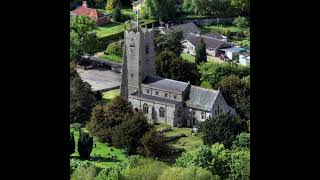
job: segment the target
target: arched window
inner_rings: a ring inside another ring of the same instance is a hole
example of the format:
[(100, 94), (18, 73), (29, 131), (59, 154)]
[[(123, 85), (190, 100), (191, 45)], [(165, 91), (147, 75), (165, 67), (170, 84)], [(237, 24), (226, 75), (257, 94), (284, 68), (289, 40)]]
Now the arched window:
[(165, 109), (162, 107), (160, 107), (159, 110), (159, 116), (161, 117), (165, 117)]
[(205, 112), (202, 112), (201, 117), (201, 119), (205, 119)]
[(149, 54), (149, 45), (146, 45), (145, 53), (148, 54)]
[(145, 104), (143, 104), (143, 112), (146, 114), (148, 114), (148, 106), (145, 102)]

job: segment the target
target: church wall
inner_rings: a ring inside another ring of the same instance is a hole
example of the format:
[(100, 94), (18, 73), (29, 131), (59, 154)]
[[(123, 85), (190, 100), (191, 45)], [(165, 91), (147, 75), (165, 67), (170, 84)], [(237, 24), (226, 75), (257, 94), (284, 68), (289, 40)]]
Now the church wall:
[(215, 117), (219, 115), (219, 113), (225, 113), (229, 112), (230, 108), (231, 109), (227, 104), (225, 100), (221, 94), (220, 92), (217, 97), (214, 106), (213, 104), (212, 113), (212, 117)]
[[(161, 90), (156, 89), (144, 86), (142, 86), (142, 93), (145, 94), (149, 95), (163, 98), (172, 100), (181, 101), (182, 101), (182, 94), (175, 93)], [(167, 97), (165, 97), (165, 93), (167, 93)], [(158, 93), (158, 95), (156, 95), (156, 90)], [(149, 93), (146, 91), (149, 90)], [(174, 98), (176, 95), (176, 99)]]

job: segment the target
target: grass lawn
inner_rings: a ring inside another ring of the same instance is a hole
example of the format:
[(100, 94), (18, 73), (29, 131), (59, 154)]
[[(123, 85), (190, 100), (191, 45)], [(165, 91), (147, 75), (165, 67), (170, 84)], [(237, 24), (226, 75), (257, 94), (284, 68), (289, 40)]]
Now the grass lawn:
[(124, 31), (125, 29), (125, 25), (124, 23), (112, 22), (112, 23), (102, 26), (98, 27), (97, 34), (97, 35), (99, 38), (109, 36), (115, 34), (117, 34)]
[(110, 54), (104, 55), (106, 54), (103, 54), (97, 57), (101, 58), (105, 60), (112, 61), (118, 63), (122, 63), (123, 59), (122, 57), (112, 54), (108, 55)]
[(114, 97), (120, 95), (120, 89), (113, 89), (115, 90), (106, 91), (108, 92), (103, 92), (102, 102), (105, 104), (109, 103)]
[[(126, 155), (125, 155), (123, 150), (115, 148), (116, 147), (109, 146), (105, 143), (100, 142), (97, 138), (94, 137), (94, 144), (97, 146), (93, 148), (89, 161), (94, 163), (96, 167), (101, 168), (103, 168), (113, 166), (122, 161), (126, 159)], [(74, 134), (76, 146), (76, 152), (70, 156), (73, 158), (78, 160), (79, 156), (79, 155), (77, 151), (78, 137), (79, 137), (78, 130), (74, 128), (70, 128), (70, 132), (73, 132)], [(111, 156), (116, 156), (116, 158), (112, 160)], [(86, 131), (86, 128), (82, 128), (83, 131)]]
[[(183, 53), (182, 52), (181, 57), (189, 62), (194, 63), (195, 63), (195, 56), (191, 55), (187, 53)], [(210, 62), (214, 62), (221, 63), (224, 61), (222, 61), (218, 58), (217, 57), (207, 56), (207, 61)]]
[(184, 137), (180, 138), (179, 139), (174, 141), (168, 142), (168, 145), (175, 148), (182, 148), (186, 150), (186, 151), (190, 151), (194, 149), (199, 145), (203, 144), (201, 137), (191, 135), (191, 130), (193, 129), (186, 127), (182, 128), (172, 127), (169, 125), (160, 123), (157, 125), (155, 125), (157, 129), (158, 130), (165, 129), (163, 128), (171, 127), (172, 131), (165, 132), (164, 135), (165, 136), (170, 137), (168, 136), (173, 136), (179, 134), (184, 134), (188, 137)]

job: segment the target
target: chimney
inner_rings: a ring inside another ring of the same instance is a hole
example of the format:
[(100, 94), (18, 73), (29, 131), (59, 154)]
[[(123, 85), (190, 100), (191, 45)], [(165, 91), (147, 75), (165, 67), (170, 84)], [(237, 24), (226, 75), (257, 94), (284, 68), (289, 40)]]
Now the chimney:
[(86, 8), (89, 7), (87, 5), (87, 1), (83, 1), (82, 6)]

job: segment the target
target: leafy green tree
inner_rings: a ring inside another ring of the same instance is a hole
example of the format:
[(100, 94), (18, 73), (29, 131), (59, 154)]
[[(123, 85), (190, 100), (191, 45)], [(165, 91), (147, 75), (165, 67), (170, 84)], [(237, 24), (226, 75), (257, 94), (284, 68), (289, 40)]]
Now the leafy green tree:
[(93, 137), (87, 133), (86, 132), (82, 132), (80, 128), (79, 127), (79, 132), (78, 147), (78, 151), (81, 158), (87, 158), (89, 157), (93, 147)]
[(121, 4), (120, 0), (107, 0), (107, 3), (106, 10), (111, 11), (117, 7), (120, 7), (120, 2)]
[(236, 149), (231, 152), (230, 160), (229, 160), (228, 164), (230, 168), (230, 171), (228, 179), (233, 180), (246, 180), (250, 179), (250, 149)]
[(199, 15), (205, 15), (215, 17), (219, 17), (224, 15), (226, 10), (227, 10), (228, 5), (228, 1), (222, 0), (209, 0), (211, 1), (205, 0), (192, 0), (192, 4), (191, 6), (194, 12)]
[(246, 129), (246, 125), (244, 120), (242, 120), (238, 117), (228, 113), (226, 114), (221, 114), (214, 118), (210, 118), (200, 124), (200, 128), (199, 131), (203, 134), (202, 138), (205, 145), (211, 145), (218, 142), (223, 143), (227, 148), (231, 148), (232, 143), (238, 134)]
[(192, 3), (193, 0), (184, 0), (183, 3), (182, 7), (184, 11), (190, 13), (194, 11), (193, 1)]
[(122, 16), (120, 7), (115, 7), (112, 12), (112, 17), (113, 21), (114, 21), (118, 22), (122, 20)]
[(209, 167), (212, 159), (212, 154), (211, 150), (208, 146), (202, 145), (195, 149), (197, 150), (191, 152), (183, 153), (183, 155), (176, 160), (175, 166), (182, 167), (190, 167), (194, 166), (199, 167), (206, 169), (207, 169), (211, 168)]
[(128, 153), (129, 154), (134, 154), (137, 152), (137, 148), (141, 145), (140, 140), (146, 132), (150, 130), (150, 126), (148, 122), (146, 117), (140, 112), (136, 112), (131, 118), (117, 126), (113, 129), (112, 134), (112, 144), (116, 147), (120, 148), (124, 148)]
[(234, 19), (233, 24), (234, 25), (239, 28), (244, 28), (248, 27), (249, 24), (248, 23), (247, 19), (244, 17), (242, 17), (238, 16), (238, 17)]
[(82, 123), (86, 121), (90, 118), (92, 108), (93, 108), (96, 102), (94, 95), (94, 94), (91, 89), (91, 87), (87, 82), (83, 82), (79, 76), (75, 71), (72, 72), (75, 74), (74, 77), (70, 77), (70, 122), (73, 123), (77, 122)]
[(250, 0), (231, 0), (231, 6), (233, 7), (241, 13), (248, 15), (250, 14)]
[(157, 55), (155, 60), (156, 70), (157, 75), (161, 77), (168, 78), (172, 79), (186, 82), (190, 81), (191, 84), (196, 85), (200, 84), (200, 78), (201, 76), (196, 65), (197, 64), (187, 62), (179, 57), (176, 56), (173, 52), (169, 51), (163, 51)]
[(74, 153), (75, 151), (75, 142), (73, 132), (70, 137), (70, 152), (69, 153), (70, 155)]
[(163, 51), (170, 51), (174, 52), (177, 56), (180, 56), (183, 50), (183, 47), (181, 42), (183, 39), (183, 34), (181, 30), (175, 30), (165, 35), (161, 34), (155, 34), (155, 48), (158, 54), (159, 53)]
[(195, 61), (198, 65), (202, 62), (207, 62), (206, 46), (206, 45), (203, 39), (201, 38), (197, 45), (196, 44), (195, 52), (196, 50)]
[(240, 148), (250, 148), (250, 133), (242, 132), (243, 133), (239, 134), (233, 142), (232, 147), (233, 149)]
[(220, 180), (220, 177), (216, 175), (212, 175), (210, 171), (204, 169), (199, 167), (190, 167), (186, 168), (176, 167), (172, 167), (162, 173), (158, 179), (159, 180), (177, 179), (186, 180)]
[(222, 77), (227, 76), (229, 76), (233, 74), (239, 77), (240, 78), (250, 75), (250, 69), (249, 67), (239, 66), (237, 64), (221, 63), (204, 63), (200, 65), (200, 72), (202, 76), (201, 79), (202, 83), (204, 81), (210, 82), (210, 83), (212, 87), (216, 87), (217, 83), (219, 83), (220, 82)]
[(217, 174), (218, 175), (223, 179), (227, 179), (228, 176), (230, 172), (229, 162), (230, 158), (230, 150), (226, 149), (223, 144), (217, 143), (216, 143), (211, 146), (212, 156), (213, 157), (211, 163), (210, 168), (213, 174)]
[(76, 60), (84, 54), (91, 54), (96, 52), (98, 45), (98, 39), (96, 35), (93, 31), (97, 29), (97, 27), (96, 22), (92, 19), (86, 16), (73, 16), (75, 17), (70, 17), (70, 60)]
[(237, 93), (243, 89), (245, 84), (243, 82), (239, 77), (233, 74), (229, 75), (231, 76), (225, 76), (221, 78), (220, 82), (218, 82), (215, 88), (217, 89), (219, 87), (222, 94), (228, 105), (233, 106), (235, 106), (235, 101), (234, 97)]
[(133, 114), (132, 106), (131, 105), (125, 98), (118, 96), (116, 96), (111, 102), (110, 104), (109, 104), (105, 107), (101, 105), (97, 105), (93, 110), (91, 118), (87, 125), (88, 130), (94, 135), (96, 136), (104, 142), (111, 142), (112, 136), (113, 128), (119, 125), (123, 122), (129, 119)]
[(166, 20), (174, 18), (176, 13), (176, 0), (145, 0), (144, 5), (144, 13), (148, 16), (155, 19), (155, 18), (159, 18), (159, 20)]

